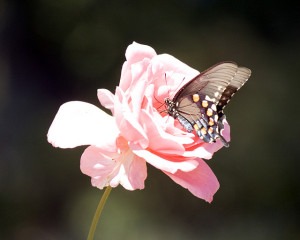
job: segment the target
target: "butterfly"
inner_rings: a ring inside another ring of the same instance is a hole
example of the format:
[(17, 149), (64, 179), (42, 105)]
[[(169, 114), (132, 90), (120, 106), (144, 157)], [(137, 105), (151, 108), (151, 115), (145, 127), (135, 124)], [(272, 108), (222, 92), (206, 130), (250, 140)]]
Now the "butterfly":
[(173, 99), (167, 98), (164, 101), (167, 113), (179, 122), (187, 132), (195, 132), (200, 139), (207, 143), (216, 142), (217, 139), (220, 139), (224, 146), (228, 148), (229, 144), (225, 139), (222, 134), (224, 127), (223, 121), (226, 117), (223, 111), (226, 106), (234, 94), (241, 88), (251, 75), (251, 70), (245, 67), (241, 67), (233, 62), (221, 62), (202, 72), (183, 86), (175, 95)]

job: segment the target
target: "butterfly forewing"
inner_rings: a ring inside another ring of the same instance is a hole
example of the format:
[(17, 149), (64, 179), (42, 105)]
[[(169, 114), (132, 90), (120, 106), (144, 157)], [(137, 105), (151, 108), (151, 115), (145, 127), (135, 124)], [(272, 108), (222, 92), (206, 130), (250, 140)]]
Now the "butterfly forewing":
[(218, 111), (222, 111), (224, 108), (228, 103), (232, 97), (244, 84), (247, 81), (251, 74), (251, 70), (247, 68), (243, 67), (238, 67), (237, 71), (229, 85), (226, 88), (223, 92), (222, 95), (219, 100), (218, 105)]
[(192, 95), (189, 95), (185, 97), (180, 99), (179, 102), (177, 110), (180, 115), (184, 116), (189, 122), (193, 122), (197, 119), (201, 117), (201, 106), (200, 106), (192, 100)]
[(228, 85), (229, 85), (237, 71), (238, 67), (236, 63), (230, 62), (222, 62), (224, 63), (217, 64), (212, 67), (201, 73), (185, 85), (183, 87), (175, 96), (173, 100), (174, 101), (178, 100), (183, 97), (197, 92), (201, 90), (202, 94), (206, 95), (212, 99), (212, 101), (216, 102), (220, 99), (222, 94)]
[(174, 100), (166, 99), (166, 104), (168, 112), (173, 117), (178, 119), (182, 126), (188, 131), (194, 130), (201, 139), (206, 142), (215, 142), (216, 138), (220, 138), (224, 145), (228, 146), (227, 142), (222, 135), (222, 131), (224, 127), (222, 122), (224, 118), (223, 109), (235, 93), (247, 80), (251, 76), (251, 71), (244, 67), (238, 67), (237, 63), (229, 62), (223, 62), (212, 67), (201, 73), (182, 87), (175, 95)]

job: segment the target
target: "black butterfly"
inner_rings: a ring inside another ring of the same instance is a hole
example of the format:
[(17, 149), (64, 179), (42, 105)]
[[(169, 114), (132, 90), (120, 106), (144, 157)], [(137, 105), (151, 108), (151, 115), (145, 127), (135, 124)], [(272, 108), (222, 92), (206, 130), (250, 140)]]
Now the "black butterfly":
[(224, 146), (228, 147), (229, 145), (222, 135), (222, 130), (225, 128), (222, 122), (225, 117), (223, 110), (232, 97), (246, 81), (247, 81), (251, 74), (251, 70), (244, 67), (239, 67), (235, 62), (223, 62), (213, 66), (205, 71), (201, 73), (186, 84), (177, 92), (172, 100), (168, 98), (165, 99), (165, 104), (168, 114), (178, 120), (183, 127), (189, 132), (195, 131), (200, 138), (205, 142), (210, 143), (215, 142), (219, 137)]

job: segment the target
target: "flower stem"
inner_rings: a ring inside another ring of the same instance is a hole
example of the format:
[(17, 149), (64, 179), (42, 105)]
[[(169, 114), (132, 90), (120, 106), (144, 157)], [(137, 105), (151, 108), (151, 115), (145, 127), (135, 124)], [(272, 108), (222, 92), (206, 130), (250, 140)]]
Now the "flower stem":
[(99, 221), (100, 217), (101, 214), (107, 199), (112, 189), (112, 187), (108, 186), (105, 190), (105, 191), (102, 196), (98, 205), (95, 213), (93, 219), (92, 223), (90, 227), (89, 233), (87, 239), (88, 240), (93, 240), (98, 221)]

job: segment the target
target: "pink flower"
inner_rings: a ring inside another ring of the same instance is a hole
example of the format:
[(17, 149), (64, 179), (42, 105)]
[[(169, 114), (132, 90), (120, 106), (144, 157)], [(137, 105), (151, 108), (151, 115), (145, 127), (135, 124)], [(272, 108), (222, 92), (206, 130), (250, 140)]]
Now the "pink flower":
[[(122, 69), (120, 83), (114, 94), (105, 89), (98, 89), (98, 97), (102, 106), (111, 110), (112, 116), (107, 114), (96, 106), (82, 102), (68, 102), (61, 106), (48, 132), (48, 141), (56, 147), (71, 148), (82, 145), (89, 145), (81, 156), (81, 171), (91, 177), (92, 185), (101, 189), (109, 185), (115, 188), (119, 183), (127, 190), (143, 189), (147, 174), (146, 163), (150, 164), (162, 171), (178, 184), (187, 189), (194, 195), (207, 201), (211, 202), (215, 193), (219, 187), (218, 180), (202, 158), (210, 159), (214, 153), (224, 145), (219, 141), (213, 144), (205, 143), (192, 133), (187, 133), (178, 122), (164, 112), (163, 103), (166, 97), (172, 97), (180, 87), (199, 73), (197, 70), (193, 69), (175, 58), (167, 54), (158, 55), (151, 47), (133, 42), (126, 50), (126, 59)], [(223, 134), (229, 141), (229, 127), (226, 122)]]

